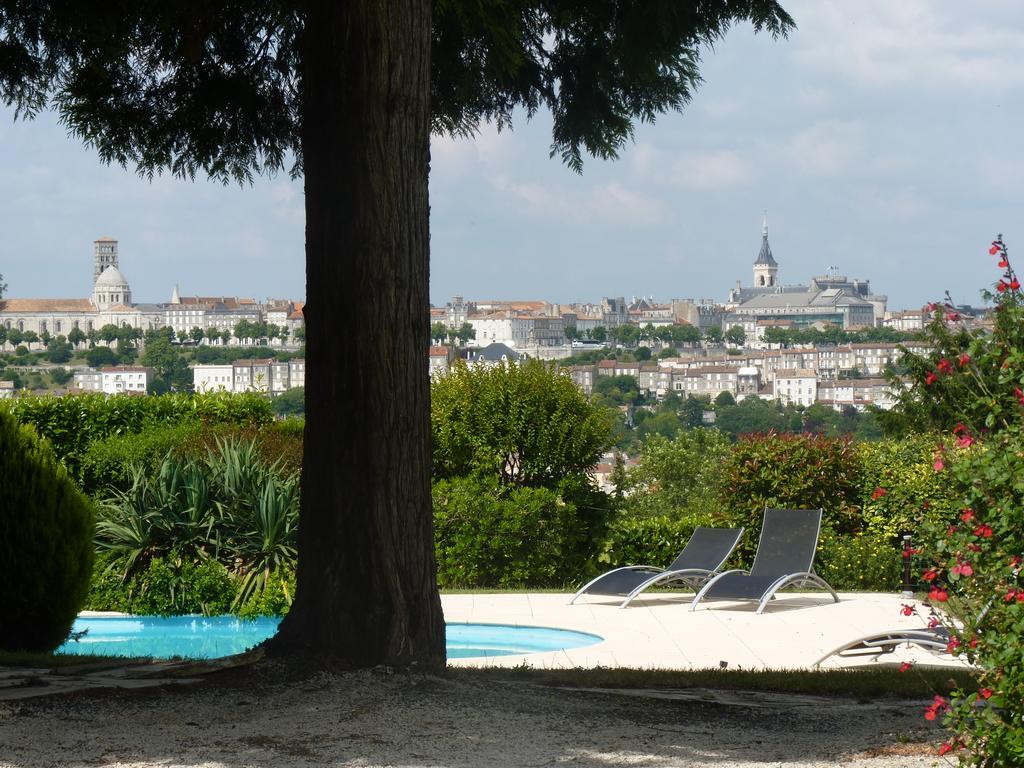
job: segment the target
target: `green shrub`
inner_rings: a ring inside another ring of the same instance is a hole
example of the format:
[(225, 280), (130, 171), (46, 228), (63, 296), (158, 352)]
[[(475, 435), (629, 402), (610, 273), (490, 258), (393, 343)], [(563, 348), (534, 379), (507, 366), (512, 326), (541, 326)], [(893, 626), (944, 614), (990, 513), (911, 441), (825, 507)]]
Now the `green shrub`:
[(301, 470), (303, 450), (302, 421), (295, 419), (271, 423), (257, 427), (219, 423), (204, 423), (191, 419), (179, 423), (159, 423), (148, 426), (138, 433), (118, 434), (90, 443), (80, 461), (79, 482), (88, 494), (108, 495), (111, 490), (127, 490), (132, 483), (133, 469), (140, 469), (151, 475), (170, 452), (180, 459), (204, 459), (211, 452), (217, 453), (217, 441), (230, 440), (255, 443), (261, 460), (267, 465), (276, 464), (284, 475), (295, 475)]
[(117, 434), (90, 443), (82, 456), (79, 473), (81, 487), (87, 493), (108, 495), (111, 489), (126, 490), (132, 485), (133, 469), (140, 469), (147, 474), (153, 473), (167, 454), (186, 444), (204, 428), (198, 421), (188, 420), (181, 423), (162, 423), (149, 426), (137, 433)]
[(815, 562), (815, 571), (836, 590), (893, 592), (900, 588), (902, 581), (902, 552), (888, 536), (870, 533), (838, 535), (826, 528), (822, 530)]
[(562, 586), (578, 579), (582, 564), (595, 559), (599, 550), (597, 542), (603, 535), (609, 509), (595, 506), (581, 511), (570, 498), (586, 498), (578, 488), (560, 491), (544, 488), (502, 488), (474, 477), (436, 481), (433, 490), (438, 578), (441, 588), (549, 586)]
[(64, 641), (87, 592), (93, 555), (93, 516), (88, 500), (76, 489), (46, 443), (39, 439), (32, 427), (20, 425), (6, 413), (0, 410), (0, 616), (5, 617), (4, 631), (0, 633), (0, 647), (9, 650), (51, 651)]
[(156, 557), (149, 560), (145, 568), (127, 577), (116, 567), (117, 563), (108, 556), (98, 558), (92, 586), (88, 594), (87, 607), (92, 610), (116, 611), (144, 615), (173, 615), (192, 614), (215, 615), (227, 613), (236, 597), (238, 583), (223, 565), (213, 560), (196, 561), (172, 551), (165, 557)]
[(264, 587), (271, 575), (280, 569), (294, 570), (299, 506), (299, 475), (284, 475), (277, 465), (268, 465), (261, 459), (256, 442), (226, 437), (201, 459), (166, 454), (155, 473), (134, 469), (131, 486), (126, 491), (116, 491), (99, 506), (96, 541), (98, 547), (127, 579), (148, 569), (153, 558), (194, 562), (217, 559), (239, 580), (232, 608), (238, 608)]
[(624, 513), (631, 516), (682, 517), (695, 513), (705, 516), (716, 507), (721, 490), (722, 465), (730, 454), (730, 443), (727, 437), (715, 429), (679, 430), (671, 440), (657, 434), (649, 435), (643, 443), (641, 458), (638, 465), (628, 473), (627, 485), (629, 493), (622, 503)]
[(740, 437), (722, 468), (723, 480), (721, 520), (731, 526), (744, 526), (748, 529), (740, 548), (745, 557), (756, 549), (765, 507), (824, 509), (824, 524), (839, 533), (852, 533), (862, 529), (859, 506), (861, 496), (860, 475), (856, 452), (850, 439), (804, 434), (767, 434)]
[(262, 616), (282, 616), (287, 613), (292, 603), (295, 592), (295, 576), (294, 571), (283, 569), (272, 573), (263, 589), (253, 594), (242, 606), (238, 613), (242, 618), (254, 618)]
[(696, 527), (700, 525), (711, 525), (710, 518), (698, 516), (680, 517), (661, 516), (657, 517), (620, 517), (611, 524), (603, 552), (599, 559), (602, 570), (631, 565), (650, 565), (663, 568), (673, 561), (686, 544)]
[(861, 516), (865, 531), (895, 540), (903, 533), (919, 534), (925, 525), (943, 524), (954, 518), (959, 508), (959, 497), (963, 490), (950, 483), (949, 478), (935, 472), (933, 468), (939, 437), (927, 434), (854, 445), (861, 474)]
[(434, 478), (442, 479), (476, 474), (486, 479), (494, 478), (504, 485), (543, 486), (554, 489), (568, 475), (586, 475), (610, 444), (611, 426), (610, 410), (594, 406), (567, 375), (535, 359), (524, 364), (501, 364), (494, 367), (457, 365), (451, 372), (434, 380), (431, 389), (431, 414)]
[(79, 394), (60, 397), (28, 397), (0, 401), (0, 408), (5, 408), (21, 422), (32, 424), (38, 433), (49, 440), (57, 456), (74, 476), (78, 476), (82, 457), (90, 442), (110, 436), (137, 433), (154, 424), (176, 424), (192, 419), (208, 424), (229, 424), (237, 426), (256, 426), (269, 423), (273, 418), (268, 399), (258, 394), (203, 393), (199, 394), (175, 394), (142, 397), (123, 395)]

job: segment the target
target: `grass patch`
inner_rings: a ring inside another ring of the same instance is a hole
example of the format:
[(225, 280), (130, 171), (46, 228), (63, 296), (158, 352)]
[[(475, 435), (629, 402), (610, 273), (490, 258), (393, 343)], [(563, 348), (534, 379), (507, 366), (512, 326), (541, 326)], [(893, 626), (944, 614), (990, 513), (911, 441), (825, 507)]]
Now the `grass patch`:
[(0, 650), (0, 667), (42, 669), (46, 670), (73, 667), (104, 666), (117, 665), (144, 664), (153, 661), (148, 657), (133, 657), (89, 655), (59, 654), (36, 652), (12, 651)]
[(449, 674), (457, 678), (497, 681), (514, 681), (566, 687), (622, 689), (680, 689), (695, 688), (841, 696), (862, 699), (893, 698), (927, 698), (937, 694), (947, 695), (953, 689), (977, 690), (977, 683), (972, 673), (966, 670), (919, 666), (903, 674), (895, 666), (884, 666), (867, 669), (796, 670), (771, 670), (755, 671), (722, 669), (684, 670), (613, 668), (542, 670), (525, 667), (507, 668), (449, 668)]

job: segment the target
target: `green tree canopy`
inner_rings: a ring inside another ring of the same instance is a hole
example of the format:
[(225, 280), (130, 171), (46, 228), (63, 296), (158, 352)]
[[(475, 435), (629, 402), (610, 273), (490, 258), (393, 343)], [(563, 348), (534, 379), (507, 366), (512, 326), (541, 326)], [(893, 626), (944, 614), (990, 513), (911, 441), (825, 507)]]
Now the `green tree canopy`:
[(539, 361), (532, 360), (522, 364), (471, 367), (460, 363), (447, 374), (436, 379), (432, 386), (431, 419), (434, 442), (434, 475), (438, 478), (478, 475), (498, 478), (503, 485), (544, 486), (554, 488), (568, 476), (586, 474), (610, 445), (611, 418), (608, 410), (593, 406), (568, 376)]
[[(553, 118), (551, 152), (579, 171), (584, 153), (611, 158), (633, 138), (634, 123), (686, 105), (699, 81), (700, 55), (740, 21), (778, 37), (794, 26), (775, 0), (707, 0), (696, 5), (675, 0), (469, 3), (462, 0), (350, 0), (256, 0), (203, 3), (141, 3), (116, 0), (100, 5), (0, 0), (0, 99), (28, 117), (52, 105), (70, 132), (95, 149), (102, 160), (130, 166), (149, 178), (160, 172), (246, 182), (259, 172), (277, 172), (293, 157), (292, 171), (304, 175), (306, 216), (306, 327), (310, 376), (296, 601), (270, 647), (337, 657), (354, 666), (419, 662), (424, 669), (443, 666), (443, 621), (436, 586), (431, 524), (429, 390), (422, 357), (429, 333), (429, 141), (431, 130), (469, 137), (486, 121), (507, 127), (517, 109), (528, 117), (547, 107)], [(351, 374), (351, 360), (359, 360), (359, 376)]]

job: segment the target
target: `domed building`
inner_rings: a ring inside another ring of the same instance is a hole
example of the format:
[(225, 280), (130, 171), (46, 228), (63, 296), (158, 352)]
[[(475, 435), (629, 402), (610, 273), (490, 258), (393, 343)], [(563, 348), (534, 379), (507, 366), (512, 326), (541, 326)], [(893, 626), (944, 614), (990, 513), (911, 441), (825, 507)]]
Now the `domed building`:
[(163, 323), (163, 310), (159, 304), (133, 304), (130, 285), (118, 266), (118, 242), (112, 238), (104, 237), (94, 241), (92, 290), (90, 298), (66, 299), (0, 298), (0, 322), (6, 329), (55, 336), (68, 334), (74, 327), (86, 333), (109, 324), (146, 329), (160, 327)]
[(104, 311), (119, 305), (127, 307), (131, 305), (131, 291), (127, 280), (116, 266), (111, 265), (102, 270), (93, 287), (92, 300), (98, 311)]

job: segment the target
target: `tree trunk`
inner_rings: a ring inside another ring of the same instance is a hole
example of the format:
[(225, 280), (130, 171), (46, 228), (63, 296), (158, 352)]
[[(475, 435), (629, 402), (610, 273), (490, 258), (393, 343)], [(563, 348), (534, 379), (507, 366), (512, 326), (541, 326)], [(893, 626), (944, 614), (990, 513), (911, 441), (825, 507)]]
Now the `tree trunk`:
[(296, 601), (267, 652), (312, 655), (355, 668), (382, 664), (437, 669), (445, 665), (444, 626), (436, 579), (430, 487), (431, 464), (427, 351), (429, 330), (428, 235), (430, 0), (314, 0), (309, 5), (304, 35), (302, 142), (305, 180), (307, 287), (305, 314), (307, 334), (306, 420)]

